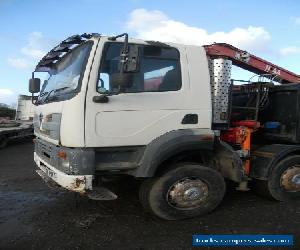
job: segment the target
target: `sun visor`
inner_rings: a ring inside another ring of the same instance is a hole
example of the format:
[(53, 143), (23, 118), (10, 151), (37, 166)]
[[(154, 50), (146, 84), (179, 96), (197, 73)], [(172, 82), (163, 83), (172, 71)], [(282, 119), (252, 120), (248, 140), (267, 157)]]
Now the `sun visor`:
[(85, 33), (81, 35), (74, 35), (64, 40), (45, 55), (39, 62), (36, 67), (34, 71), (37, 72), (50, 72), (55, 66), (64, 56), (66, 54), (77, 47), (79, 45), (83, 43), (89, 39), (94, 36), (96, 37), (100, 37), (100, 34), (95, 33), (87, 34)]

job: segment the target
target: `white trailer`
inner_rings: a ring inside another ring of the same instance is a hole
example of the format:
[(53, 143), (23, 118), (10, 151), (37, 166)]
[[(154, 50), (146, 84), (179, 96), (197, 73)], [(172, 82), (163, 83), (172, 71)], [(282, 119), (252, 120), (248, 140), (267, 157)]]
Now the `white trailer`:
[(33, 137), (33, 127), (32, 122), (25, 122), (19, 123), (21, 122), (11, 121), (2, 121), (0, 124), (0, 149), (5, 147), (9, 141), (15, 140), (17, 139), (21, 139)]
[(0, 148), (5, 147), (8, 142), (12, 140), (21, 139), (28, 137), (33, 137), (33, 122), (32, 124), (34, 113), (34, 107), (31, 96), (23, 95), (19, 95), (17, 104), (15, 120), (6, 120), (8, 118), (0, 119)]
[(18, 97), (18, 101), (16, 111), (16, 120), (33, 120), (34, 112), (34, 105), (33, 105), (31, 96), (23, 95), (19, 95)]

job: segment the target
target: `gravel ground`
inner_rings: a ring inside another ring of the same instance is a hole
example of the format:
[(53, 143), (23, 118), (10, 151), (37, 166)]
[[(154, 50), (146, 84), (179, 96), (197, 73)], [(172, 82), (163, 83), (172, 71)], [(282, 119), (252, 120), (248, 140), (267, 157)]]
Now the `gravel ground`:
[[(256, 195), (250, 191), (245, 193), (239, 192), (229, 187), (223, 202), (216, 210), (206, 216), (182, 221), (168, 222), (160, 220), (149, 215), (143, 211), (137, 199), (138, 184), (133, 181), (121, 181), (116, 190), (119, 195), (119, 199), (112, 201), (92, 201), (68, 192), (49, 189), (36, 173), (33, 158), (33, 146), (31, 142), (17, 142), (9, 145), (0, 151), (0, 249), (154, 249), (192, 249), (191, 244), (192, 234), (294, 234), (295, 249), (300, 249), (300, 201), (289, 203), (283, 203), (267, 200)], [(266, 247), (262, 249), (272, 249)]]

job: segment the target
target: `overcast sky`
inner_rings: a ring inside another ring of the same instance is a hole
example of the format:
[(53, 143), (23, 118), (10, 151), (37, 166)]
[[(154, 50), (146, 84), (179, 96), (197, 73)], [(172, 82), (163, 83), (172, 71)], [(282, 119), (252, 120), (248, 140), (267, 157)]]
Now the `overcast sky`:
[(212, 1), (154, 1), (130, 0), (126, 1), (76, 0), (0, 0), (0, 101), (9, 104), (16, 102), (17, 94), (28, 94), (28, 80), (35, 65), (40, 58), (60, 41), (71, 35), (84, 33), (95, 32), (103, 34), (116, 34), (127, 31), (131, 36), (148, 39), (201, 45), (216, 42), (227, 42), (271, 61), (290, 70), (300, 74), (300, 16), (299, 12), (300, 2), (296, 0), (250, 1), (220, 1), (216, 0)]

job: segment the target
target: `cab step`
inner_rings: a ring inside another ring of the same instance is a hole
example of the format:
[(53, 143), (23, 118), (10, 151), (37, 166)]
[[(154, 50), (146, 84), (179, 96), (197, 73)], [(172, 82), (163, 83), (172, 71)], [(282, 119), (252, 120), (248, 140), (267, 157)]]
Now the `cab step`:
[(88, 191), (86, 192), (89, 199), (96, 200), (113, 200), (117, 199), (118, 196), (114, 193), (108, 189), (103, 187), (93, 187), (93, 190)]

